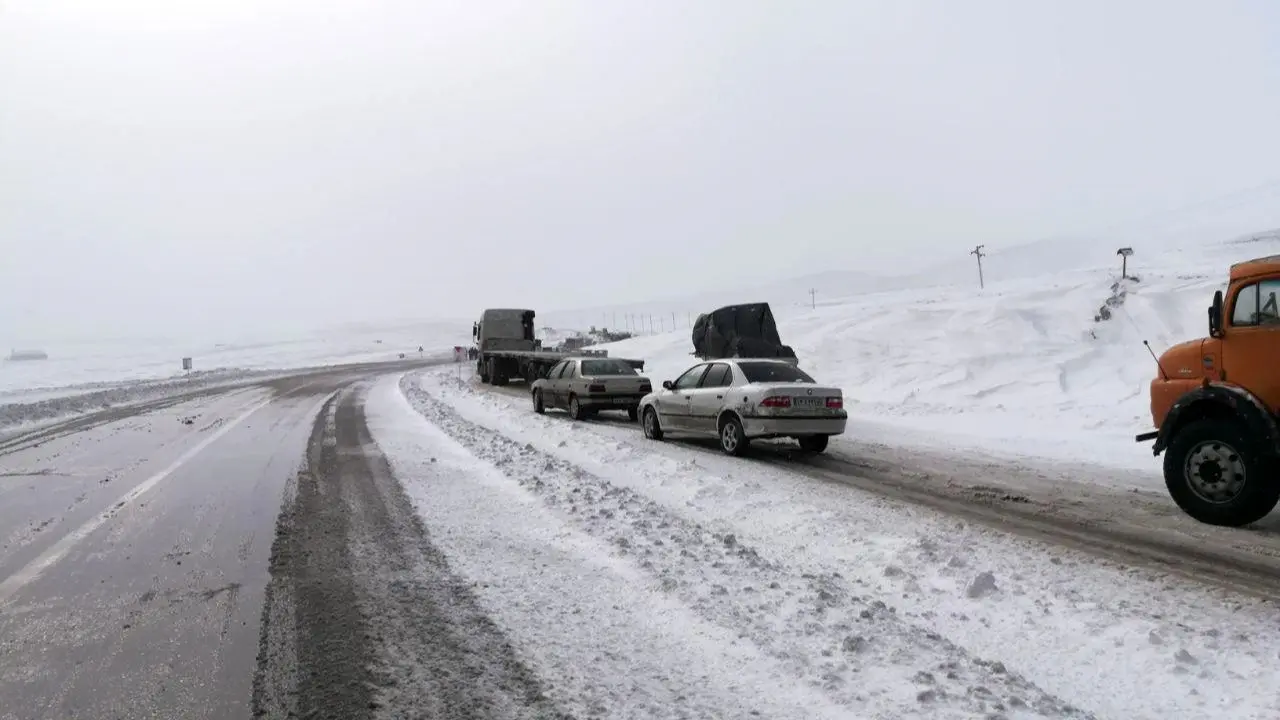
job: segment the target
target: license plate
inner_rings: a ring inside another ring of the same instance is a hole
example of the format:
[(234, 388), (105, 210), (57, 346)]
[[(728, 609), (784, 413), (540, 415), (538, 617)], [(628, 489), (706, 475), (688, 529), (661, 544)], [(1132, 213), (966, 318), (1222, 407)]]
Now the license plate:
[(814, 408), (825, 407), (825, 398), (803, 397), (798, 397), (793, 399), (793, 406), (804, 408)]
[(629, 404), (632, 402), (629, 398), (617, 397), (618, 398), (613, 398), (612, 403), (619, 405), (624, 405)]

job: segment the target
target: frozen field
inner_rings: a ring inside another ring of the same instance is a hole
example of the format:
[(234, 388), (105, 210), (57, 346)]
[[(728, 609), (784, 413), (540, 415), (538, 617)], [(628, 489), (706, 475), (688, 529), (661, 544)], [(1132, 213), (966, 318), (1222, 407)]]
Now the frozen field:
[[(1088, 460), (1126, 467), (1154, 467), (1148, 446), (1133, 443), (1133, 435), (1150, 429), (1148, 384), (1157, 370), (1142, 341), (1147, 339), (1157, 354), (1176, 342), (1207, 334), (1206, 310), (1214, 290), (1224, 287), (1230, 263), (1280, 252), (1280, 239), (1245, 243), (1220, 243), (1189, 249), (1165, 251), (1135, 264), (1139, 279), (1119, 282), (1119, 259), (1102, 254), (1094, 266), (1052, 255), (1037, 262), (1016, 260), (1016, 272), (996, 264), (984, 291), (975, 282), (929, 286), (927, 275), (904, 278), (904, 289), (829, 298), (814, 309), (774, 304), (782, 341), (794, 347), (803, 367), (821, 380), (842, 385), (851, 416), (863, 421), (858, 429), (904, 442), (957, 447), (979, 447), (993, 452)], [(688, 328), (605, 345), (613, 355), (646, 359), (646, 373), (657, 382), (673, 378), (694, 361)], [(1111, 319), (1098, 322), (1094, 317), (1110, 298)], [(771, 299), (746, 292), (736, 303)]]
[(17, 402), (28, 403), (65, 395), (104, 389), (138, 381), (170, 379), (183, 376), (181, 358), (191, 356), (195, 372), (264, 370), (395, 359), (402, 352), (412, 357), (421, 345), (428, 352), (437, 352), (467, 341), (470, 333), (464, 323), (425, 323), (420, 325), (349, 329), (289, 337), (246, 341), (158, 342), (75, 344), (42, 346), (50, 358), (42, 361), (0, 361), (0, 404)]
[[(140, 403), (265, 377), (277, 371), (341, 364), (393, 361), (402, 353), (408, 358), (436, 355), (468, 340), (464, 323), (433, 323), (417, 325), (374, 328), (347, 328), (327, 334), (266, 341), (209, 344), (151, 343), (47, 346), (48, 361), (0, 361), (0, 439), (39, 424), (90, 411)], [(193, 357), (193, 372), (181, 371), (181, 357)]]

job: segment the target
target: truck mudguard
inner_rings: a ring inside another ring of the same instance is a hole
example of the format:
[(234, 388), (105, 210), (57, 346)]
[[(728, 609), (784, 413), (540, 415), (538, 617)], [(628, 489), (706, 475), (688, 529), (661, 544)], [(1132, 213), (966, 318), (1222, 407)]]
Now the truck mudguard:
[(1171, 408), (1159, 430), (1153, 449), (1155, 455), (1167, 448), (1178, 428), (1202, 416), (1214, 416), (1213, 411), (1205, 407), (1206, 402), (1241, 420), (1248, 429), (1250, 436), (1257, 439), (1268, 454), (1274, 454), (1280, 445), (1280, 429), (1274, 416), (1258, 398), (1240, 386), (1224, 384), (1205, 384), (1187, 393), (1178, 399)]

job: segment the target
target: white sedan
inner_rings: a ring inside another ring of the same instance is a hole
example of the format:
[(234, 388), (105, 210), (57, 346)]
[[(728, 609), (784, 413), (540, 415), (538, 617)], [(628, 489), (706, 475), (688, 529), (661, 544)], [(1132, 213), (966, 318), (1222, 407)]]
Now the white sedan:
[(803, 449), (814, 452), (825, 451), (830, 436), (843, 434), (847, 419), (841, 388), (821, 385), (789, 361), (769, 359), (716, 359), (694, 365), (674, 381), (665, 381), (660, 390), (641, 398), (639, 410), (645, 437), (660, 441), (667, 433), (718, 438), (722, 450), (731, 455), (742, 455), (753, 438), (795, 437)]

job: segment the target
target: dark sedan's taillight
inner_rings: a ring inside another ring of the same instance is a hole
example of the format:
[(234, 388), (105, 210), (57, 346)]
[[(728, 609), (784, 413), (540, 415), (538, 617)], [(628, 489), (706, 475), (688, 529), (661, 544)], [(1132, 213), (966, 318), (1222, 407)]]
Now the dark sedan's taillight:
[(639, 392), (642, 393), (652, 393), (652, 384), (647, 383), (640, 385)]

